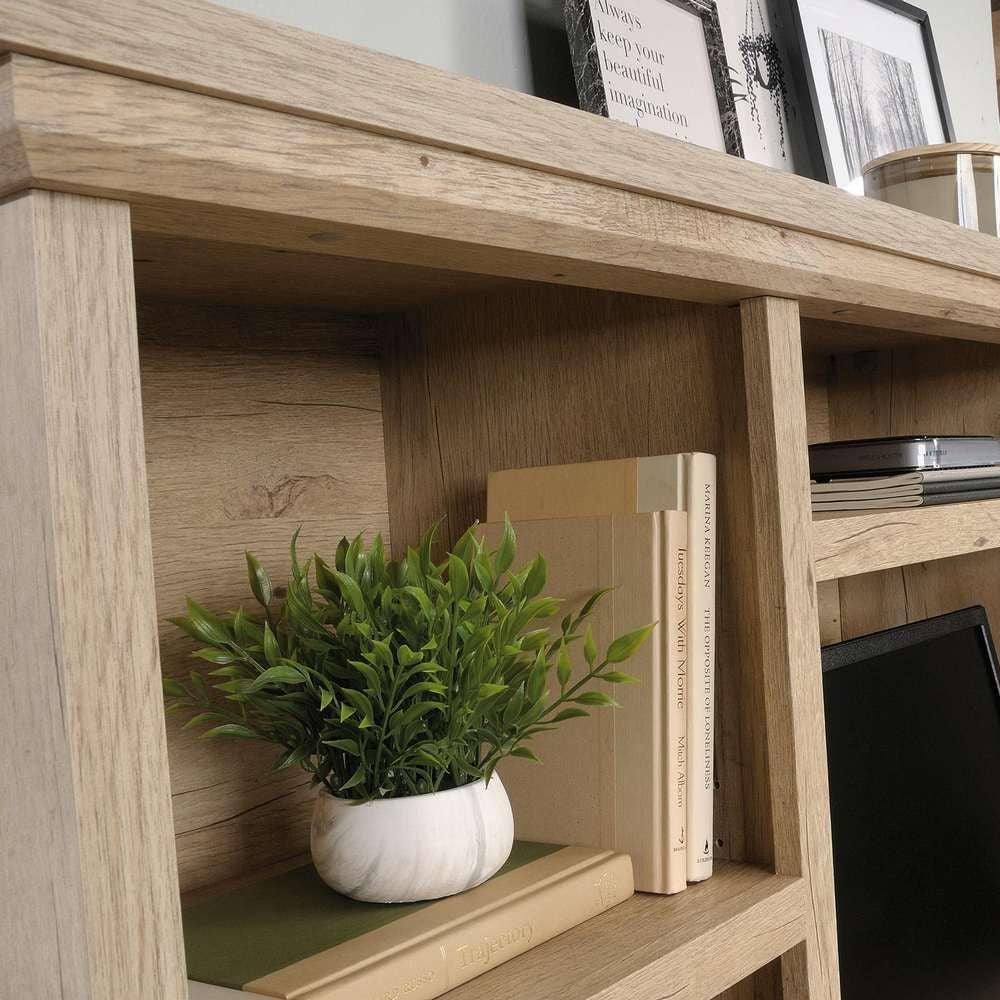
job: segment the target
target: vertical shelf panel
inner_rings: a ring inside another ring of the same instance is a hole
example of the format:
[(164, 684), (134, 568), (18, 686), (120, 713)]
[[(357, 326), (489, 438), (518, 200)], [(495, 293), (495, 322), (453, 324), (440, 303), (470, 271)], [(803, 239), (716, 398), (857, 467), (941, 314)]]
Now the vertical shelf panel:
[(812, 911), (807, 940), (782, 960), (785, 999), (835, 1000), (839, 995), (838, 966), (816, 597), (812, 568), (805, 401), (798, 308), (794, 301), (771, 298), (745, 300), (741, 307), (753, 502), (752, 533), (756, 541), (756, 580), (759, 626), (754, 654), (759, 657), (757, 674), (763, 683), (770, 779), (770, 806), (775, 868), (779, 874), (802, 875), (811, 882)]
[(0, 704), (0, 800), (6, 804), (0, 879), (5, 895), (16, 899), (17, 921), (5, 924), (0, 944), (5, 994), (88, 999), (186, 997), (158, 656), (142, 432), (129, 210), (125, 204), (35, 191), (0, 205), (0, 413), (6, 430), (0, 438), (0, 557), (13, 624), (0, 647), (5, 694)]

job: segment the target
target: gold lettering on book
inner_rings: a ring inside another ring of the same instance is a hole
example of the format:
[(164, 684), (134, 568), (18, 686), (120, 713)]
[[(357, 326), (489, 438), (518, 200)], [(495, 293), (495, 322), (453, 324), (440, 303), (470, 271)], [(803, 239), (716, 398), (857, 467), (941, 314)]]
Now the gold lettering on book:
[(606, 908), (614, 904), (619, 897), (619, 887), (618, 882), (614, 876), (610, 871), (604, 871), (595, 884), (600, 906)]
[(476, 943), (458, 946), (456, 950), (459, 960), (459, 968), (466, 968), (472, 965), (489, 965), (503, 952), (512, 948), (519, 950), (530, 944), (534, 933), (533, 925), (529, 922), (494, 935), (483, 936), (481, 940)]
[(421, 973), (413, 976), (397, 986), (381, 994), (380, 1000), (401, 1000), (409, 994), (434, 981), (438, 977), (434, 969), (429, 969)]

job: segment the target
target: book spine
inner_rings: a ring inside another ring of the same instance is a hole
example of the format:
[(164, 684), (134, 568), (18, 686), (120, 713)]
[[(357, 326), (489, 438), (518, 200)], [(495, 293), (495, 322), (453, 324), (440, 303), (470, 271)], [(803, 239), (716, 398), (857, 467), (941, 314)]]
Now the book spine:
[(470, 923), (453, 925), (369, 967), (305, 994), (301, 1000), (432, 1000), (631, 897), (634, 892), (632, 865), (628, 855), (608, 853), (540, 886), (528, 889), (523, 895)]
[(687, 691), (688, 687), (687, 668), (688, 647), (687, 634), (688, 518), (685, 512), (665, 512), (666, 526), (663, 557), (666, 568), (666, 583), (664, 623), (667, 635), (667, 649), (665, 658), (666, 682), (666, 695), (664, 752), (666, 789), (665, 801), (666, 891), (671, 894), (684, 890), (687, 884)]
[(688, 630), (689, 650), (687, 734), (688, 774), (687, 783), (687, 878), (689, 882), (701, 881), (711, 876), (713, 868), (714, 744), (715, 599), (716, 577), (716, 464), (714, 456), (702, 453), (686, 454), (685, 492), (689, 524)]

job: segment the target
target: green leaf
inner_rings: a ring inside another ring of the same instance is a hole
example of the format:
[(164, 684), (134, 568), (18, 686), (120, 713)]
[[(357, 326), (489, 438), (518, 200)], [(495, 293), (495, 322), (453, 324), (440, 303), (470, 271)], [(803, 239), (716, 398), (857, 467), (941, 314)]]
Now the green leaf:
[(234, 724), (226, 724), (214, 728), (203, 733), (201, 737), (205, 739), (225, 737), (232, 738), (261, 739), (262, 737), (255, 731), (245, 726)]
[(245, 690), (245, 693), (255, 693), (267, 686), (275, 684), (296, 685), (303, 685), (307, 680), (299, 670), (286, 664), (278, 664), (267, 669), (257, 676)]
[(208, 722), (214, 722), (225, 717), (218, 712), (211, 711), (200, 713), (191, 718), (182, 728), (186, 730), (203, 725)]
[(188, 618), (170, 619), (176, 624), (193, 637), (203, 642), (213, 645), (224, 645), (231, 640), (230, 634), (224, 623), (217, 617), (209, 612), (189, 597), (186, 602), (188, 613)]
[(594, 608), (600, 600), (615, 588), (609, 587), (597, 591), (586, 601), (578, 615), (578, 620), (588, 617)]
[(334, 568), (340, 571), (344, 571), (346, 564), (346, 557), (350, 544), (346, 537), (342, 537), (339, 542), (335, 554)]
[(650, 635), (655, 625), (651, 624), (622, 636), (612, 642), (606, 654), (606, 659), (613, 663), (622, 662), (630, 658)]
[(330, 741), (323, 741), (324, 745), (330, 746), (356, 757), (360, 757), (360, 749), (357, 741), (350, 739), (338, 739)]
[(593, 669), (597, 656), (597, 649), (593, 637), (592, 628), (588, 626), (585, 636), (584, 643), (584, 652), (585, 658), (589, 666)]
[(504, 684), (487, 683), (483, 683), (479, 685), (478, 694), (478, 698), (482, 701), (500, 694), (507, 690), (508, 686)]
[(397, 648), (397, 658), (400, 665), (405, 668), (421, 662), (423, 658), (423, 652), (414, 652), (407, 644), (403, 643)]
[(342, 702), (340, 710), (340, 722), (342, 723), (346, 722), (349, 718), (355, 714), (356, 710), (354, 707), (344, 702)]
[(350, 660), (348, 664), (360, 674), (367, 684), (367, 690), (376, 696), (380, 694), (382, 685), (380, 676), (377, 670), (369, 664), (363, 661), (357, 660)]
[(633, 675), (617, 671), (611, 671), (600, 674), (601, 679), (610, 683), (617, 684), (631, 684), (640, 683), (639, 678)]
[(544, 557), (539, 553), (531, 565), (524, 582), (523, 589), (523, 596), (530, 599), (540, 593), (545, 585), (547, 574), (547, 566)]
[(321, 688), (319, 706), (321, 712), (325, 711), (333, 700), (333, 692), (326, 688)]
[(252, 592), (257, 601), (264, 607), (268, 607), (271, 602), (273, 595), (271, 582), (267, 574), (257, 559), (251, 552), (247, 551), (245, 555), (248, 571), (249, 584)]
[(511, 751), (511, 756), (527, 759), (536, 763), (541, 763), (538, 757), (527, 747), (520, 746)]
[(465, 597), (469, 589), (469, 577), (467, 568), (464, 562), (453, 554), (448, 556), (448, 580), (453, 600), (457, 601)]
[(431, 711), (437, 709), (441, 709), (445, 706), (441, 702), (429, 701), (423, 701), (415, 703), (406, 709), (402, 714), (400, 718), (399, 725), (404, 728), (413, 722), (427, 714)]
[(358, 584), (352, 577), (336, 569), (333, 574), (344, 600), (356, 614), (363, 615), (367, 612), (363, 594)]
[(281, 658), (281, 652), (276, 638), (269, 624), (265, 623), (264, 628), (263, 643), (263, 647), (265, 658), (268, 664), (272, 666), (276, 665)]
[(290, 544), (290, 558), (293, 576), (297, 578), (301, 578), (303, 574), (298, 560), (297, 551), (297, 543), (299, 535), (301, 531), (301, 525), (295, 531), (292, 536)]
[(494, 569), (497, 579), (512, 565), (516, 552), (516, 536), (508, 515), (505, 512), (504, 521), (504, 526), (499, 545), (494, 557)]
[(493, 589), (495, 582), (492, 569), (489, 561), (484, 554), (479, 554), (474, 561), (474, 572), (481, 589), (485, 591), (489, 591)]
[(602, 692), (596, 691), (587, 691), (573, 699), (574, 702), (581, 704), (595, 706), (620, 707), (616, 701), (608, 695)]
[(206, 647), (193, 652), (191, 655), (211, 663), (221, 665), (226, 665), (235, 662), (236, 658), (233, 654), (225, 650), (212, 647)]
[(565, 642), (561, 642), (557, 656), (557, 677), (562, 691), (565, 690), (571, 676), (572, 668)]
[(364, 782), (365, 776), (365, 764), (361, 763), (350, 778), (341, 785), (339, 789), (342, 792), (358, 786)]
[(533, 704), (541, 697), (544, 690), (547, 671), (547, 665), (543, 650), (539, 650), (537, 657), (529, 675), (526, 690), (527, 700)]
[(433, 605), (426, 592), (421, 587), (410, 585), (403, 588), (403, 592), (414, 599), (418, 604), (428, 622), (432, 621), (435, 617), (435, 613)]
[(567, 708), (560, 711), (551, 721), (553, 723), (558, 723), (576, 718), (588, 717), (589, 713), (582, 709), (576, 708)]
[(167, 677), (162, 677), (162, 686), (164, 695), (168, 697), (184, 697), (186, 694), (185, 688), (175, 679)]
[(344, 689), (341, 696), (346, 700), (351, 702), (362, 714), (362, 719), (359, 724), (359, 728), (368, 728), (373, 724), (374, 718), (374, 713), (371, 701), (363, 692), (351, 689)]

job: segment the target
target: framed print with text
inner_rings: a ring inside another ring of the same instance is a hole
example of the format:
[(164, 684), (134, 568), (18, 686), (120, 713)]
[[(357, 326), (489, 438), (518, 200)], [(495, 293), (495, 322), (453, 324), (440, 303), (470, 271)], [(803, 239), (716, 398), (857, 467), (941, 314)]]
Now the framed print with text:
[(858, 194), (863, 193), (863, 167), (872, 160), (895, 151), (953, 141), (953, 131), (927, 12), (901, 0), (790, 0), (819, 143), (829, 182)]
[(714, 0), (566, 0), (565, 13), (580, 104), (586, 110), (651, 131), (743, 157), (743, 147), (717, 8)]

